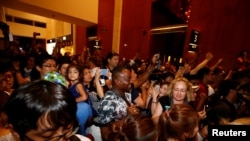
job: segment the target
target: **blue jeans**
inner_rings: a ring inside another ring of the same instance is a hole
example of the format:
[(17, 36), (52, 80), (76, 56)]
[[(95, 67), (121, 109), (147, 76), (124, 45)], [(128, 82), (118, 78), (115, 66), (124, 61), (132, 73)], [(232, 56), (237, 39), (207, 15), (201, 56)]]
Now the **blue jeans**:
[(85, 132), (86, 127), (85, 126), (89, 118), (92, 117), (92, 111), (90, 105), (85, 102), (78, 102), (77, 105), (77, 114), (76, 112), (77, 119), (80, 125), (79, 129), (78, 134), (84, 135), (85, 136), (86, 134), (86, 130)]

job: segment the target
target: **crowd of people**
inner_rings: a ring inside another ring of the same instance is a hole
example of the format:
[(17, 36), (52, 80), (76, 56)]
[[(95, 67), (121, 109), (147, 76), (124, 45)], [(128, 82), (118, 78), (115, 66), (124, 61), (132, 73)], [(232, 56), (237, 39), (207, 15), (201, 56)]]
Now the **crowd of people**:
[(210, 125), (239, 124), (249, 124), (250, 110), (250, 62), (246, 51), (235, 60), (236, 65), (231, 70), (224, 70), (222, 64), (223, 58), (218, 60), (213, 66), (208, 66), (208, 62), (213, 59), (213, 55), (210, 51), (204, 57), (203, 61), (193, 66), (187, 63), (182, 66), (175, 66), (169, 62), (163, 62), (159, 68), (159, 54), (155, 54), (145, 60), (138, 57), (131, 59), (125, 59), (117, 53), (113, 52), (109, 52), (104, 59), (100, 54), (101, 49), (96, 49), (93, 55), (74, 57), (49, 55), (45, 50), (35, 48), (28, 53), (16, 53), (13, 57), (1, 51), (0, 67), (0, 140), (2, 141), (71, 140), (94, 141), (167, 141), (171, 140), (182, 141), (190, 140), (199, 141), (207, 140), (208, 135), (207, 128)]

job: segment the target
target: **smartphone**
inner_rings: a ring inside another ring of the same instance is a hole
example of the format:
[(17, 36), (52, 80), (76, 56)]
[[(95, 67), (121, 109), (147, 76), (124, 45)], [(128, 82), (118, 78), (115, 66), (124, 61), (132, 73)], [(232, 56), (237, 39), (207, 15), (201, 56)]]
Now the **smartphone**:
[(207, 111), (208, 111), (209, 107), (209, 105), (204, 105), (204, 109), (202, 110)]
[(102, 75), (107, 76), (108, 70), (109, 69), (101, 69), (100, 75)]
[(169, 110), (170, 108), (170, 106), (166, 105), (165, 108), (165, 110)]
[(101, 86), (105, 86), (105, 79), (100, 79), (99, 81)]

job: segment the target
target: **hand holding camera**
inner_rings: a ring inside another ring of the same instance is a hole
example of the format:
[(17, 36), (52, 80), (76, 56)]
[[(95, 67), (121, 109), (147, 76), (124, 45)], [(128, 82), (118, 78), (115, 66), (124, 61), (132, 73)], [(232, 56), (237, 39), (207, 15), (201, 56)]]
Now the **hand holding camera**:
[[(100, 76), (101, 78), (100, 78), (100, 84), (101, 84), (101, 86), (103, 86), (106, 85), (105, 79), (107, 79), (107, 76), (108, 78), (111, 78), (109, 77), (109, 70), (108, 69), (100, 69)], [(105, 78), (106, 77), (106, 78)]]

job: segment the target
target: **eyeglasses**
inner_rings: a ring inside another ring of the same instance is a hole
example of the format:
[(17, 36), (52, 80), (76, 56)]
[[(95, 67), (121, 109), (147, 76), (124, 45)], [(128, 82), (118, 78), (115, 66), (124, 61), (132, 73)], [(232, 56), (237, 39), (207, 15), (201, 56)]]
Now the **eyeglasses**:
[(62, 139), (68, 140), (69, 139), (75, 134), (76, 134), (79, 129), (79, 126), (77, 126), (77, 127), (72, 130), (74, 131), (65, 134), (52, 137), (45, 140), (46, 141), (58, 141)]
[(53, 67), (56, 68), (58, 66), (56, 65), (47, 64), (46, 66), (46, 64), (41, 66), (49, 68)]
[[(55, 136), (48, 138), (47, 138), (42, 141), (63, 141), (61, 140), (66, 141), (68, 141), (72, 136), (76, 134), (79, 129), (79, 126), (78, 126), (74, 128), (72, 132), (71, 131), (61, 135)], [(30, 137), (26, 136), (25, 135), (25, 139), (28, 141), (35, 141), (35, 139), (31, 139)]]

